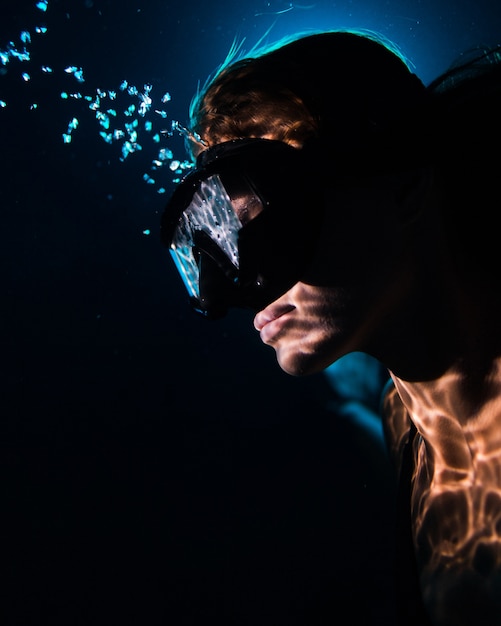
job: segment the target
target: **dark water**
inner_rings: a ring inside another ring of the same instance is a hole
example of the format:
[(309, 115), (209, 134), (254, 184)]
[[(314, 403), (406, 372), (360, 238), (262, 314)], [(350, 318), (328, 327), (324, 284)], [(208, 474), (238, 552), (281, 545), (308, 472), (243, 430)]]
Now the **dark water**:
[[(298, 4), (272, 1), (183, 3), (103, 0), (68, 2), (52, 0), (44, 12), (28, 1), (1, 9), (0, 51), (10, 50), (10, 62), (0, 67), (1, 197), (0, 257), (2, 271), (0, 413), (0, 622), (2, 626), (134, 624), (138, 625), (319, 626), (349, 615), (346, 624), (393, 625), (393, 483), (386, 459), (360, 427), (339, 418), (327, 405), (333, 393), (325, 376), (294, 380), (280, 371), (270, 350), (261, 345), (247, 314), (239, 313), (212, 324), (191, 315), (178, 278), (158, 239), (158, 220), (175, 174), (167, 165), (184, 158), (180, 137), (162, 134), (160, 143), (152, 138), (175, 120), (186, 123), (188, 103), (197, 85), (223, 59), (234, 38), (247, 38), (250, 47), (273, 24), (272, 39), (306, 28), (341, 27), (373, 29), (395, 40), (427, 83), (464, 49), (501, 40), (501, 12), (489, 2), (322, 2)], [(137, 128), (143, 148), (123, 157), (123, 142), (106, 143), (97, 113), (116, 107), (118, 127), (133, 121), (123, 111), (142, 100), (119, 89), (123, 80), (143, 93), (149, 84), (155, 109), (166, 111), (166, 118), (150, 109)], [(22, 51), (21, 31), (31, 32), (30, 61), (14, 58), (12, 50)], [(161, 148), (173, 151), (162, 170), (150, 169)], [(62, 140), (73, 117), (80, 122), (66, 145)], [(96, 97), (98, 90), (108, 93), (95, 109), (85, 95)], [(83, 69), (85, 82), (79, 82), (69, 68)], [(82, 97), (61, 98), (61, 93), (81, 93)], [(144, 180), (145, 173), (156, 179), (153, 185)], [(161, 103), (167, 91), (173, 99)]]

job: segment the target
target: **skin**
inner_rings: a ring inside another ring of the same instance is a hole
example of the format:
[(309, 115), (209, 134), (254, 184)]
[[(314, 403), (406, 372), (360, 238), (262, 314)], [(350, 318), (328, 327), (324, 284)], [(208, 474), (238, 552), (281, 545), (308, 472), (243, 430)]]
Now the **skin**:
[[(414, 446), (415, 473), (412, 486), (412, 528), (423, 599), (435, 626), (456, 626), (501, 623), (501, 350), (499, 297), (483, 280), (465, 278), (452, 265), (444, 232), (435, 213), (437, 198), (431, 178), (422, 172), (404, 198), (395, 186), (379, 186), (328, 193), (332, 202), (326, 223), (321, 229), (329, 241), (320, 240), (319, 249), (324, 250), (313, 263), (309, 280), (301, 281), (255, 316), (254, 324), (263, 342), (275, 350), (279, 366), (290, 374), (300, 376), (318, 372), (351, 351), (363, 351), (377, 358), (387, 366), (396, 388), (387, 428), (389, 446), (397, 464), (412, 419), (420, 435)], [(315, 267), (322, 267), (333, 278), (330, 284), (314, 284)]]
[[(400, 186), (393, 184), (384, 185), (377, 179), (362, 187), (327, 191), (325, 221), (319, 228), (318, 252), (304, 278), (278, 299), (256, 315), (254, 322), (263, 342), (275, 349), (279, 364), (289, 374), (302, 375), (318, 372), (351, 351), (365, 351), (406, 376), (430, 376), (429, 368), (444, 367), (443, 361), (450, 360), (451, 355), (445, 353), (453, 338), (444, 345), (444, 339), (451, 334), (449, 313), (445, 311), (453, 302), (442, 301), (448, 324), (437, 326), (437, 305), (452, 283), (437, 230), (429, 225), (434, 219), (432, 186), (427, 172), (418, 172), (411, 189), (402, 199)], [(429, 362), (424, 349), (440, 335), (443, 353), (437, 361), (436, 348), (433, 363)], [(422, 302), (425, 292), (428, 298), (435, 292), (433, 310)], [(404, 337), (408, 348), (401, 359), (401, 342)], [(427, 241), (425, 249), (422, 243), (423, 231), (428, 228)], [(412, 354), (412, 364), (406, 364), (407, 354)], [(436, 273), (437, 266), (445, 269), (443, 274)], [(407, 330), (412, 325), (413, 333)]]
[(424, 170), (341, 189), (325, 189), (325, 220), (318, 228), (317, 254), (294, 287), (255, 315), (254, 325), (264, 343), (274, 349), (280, 367), (291, 375), (302, 376), (320, 372), (346, 354), (357, 351), (372, 355), (387, 367), (395, 388), (386, 400), (384, 420), (388, 446), (398, 472), (411, 421), (419, 433), (413, 444), (414, 471), (411, 487), (411, 529), (424, 605), (434, 626), (473, 626), (501, 624), (501, 324), (501, 298), (492, 286), (500, 283), (496, 275), (486, 278), (486, 272), (465, 276), (452, 261), (446, 230), (439, 217), (440, 194), (431, 172)]

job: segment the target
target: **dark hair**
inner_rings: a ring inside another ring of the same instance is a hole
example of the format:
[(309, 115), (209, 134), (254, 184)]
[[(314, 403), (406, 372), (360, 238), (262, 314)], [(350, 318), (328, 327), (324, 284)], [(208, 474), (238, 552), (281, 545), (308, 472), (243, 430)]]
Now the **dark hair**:
[(430, 95), (428, 109), (422, 117), (422, 133), (426, 134), (438, 184), (442, 191), (442, 210), (448, 227), (450, 243), (458, 263), (464, 272), (472, 274), (476, 280), (491, 280), (492, 272), (497, 273), (500, 266), (499, 250), (500, 238), (497, 229), (497, 213), (499, 209), (500, 195), (501, 162), (499, 151), (501, 140), (501, 45), (491, 48), (477, 48), (466, 53), (443, 74), (430, 83), (427, 89)]
[(402, 119), (408, 119), (409, 113), (426, 94), (425, 86), (411, 71), (403, 56), (385, 40), (372, 34), (344, 31), (329, 31), (302, 36), (254, 56), (248, 56), (223, 66), (196, 97), (191, 108), (191, 126), (209, 145), (231, 138), (271, 136), (297, 146), (313, 139), (321, 142), (326, 152), (354, 156), (360, 165), (360, 157), (376, 149), (381, 150), (381, 141), (387, 141), (389, 129), (397, 128)]

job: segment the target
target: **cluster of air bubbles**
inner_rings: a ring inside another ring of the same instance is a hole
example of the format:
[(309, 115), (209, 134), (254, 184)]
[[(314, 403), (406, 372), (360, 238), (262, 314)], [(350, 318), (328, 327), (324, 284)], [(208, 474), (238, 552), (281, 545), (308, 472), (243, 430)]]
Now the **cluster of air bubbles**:
[[(178, 183), (185, 170), (193, 166), (191, 161), (176, 159), (171, 149), (161, 144), (175, 133), (185, 135), (190, 132), (175, 120), (168, 121), (169, 116), (166, 108), (171, 99), (170, 92), (165, 92), (154, 102), (152, 85), (146, 82), (140, 89), (123, 79), (115, 89), (105, 89), (83, 90), (86, 83), (83, 68), (73, 65), (69, 65), (64, 68), (64, 72), (73, 78), (76, 86), (74, 90), (61, 91), (59, 98), (69, 102), (78, 100), (84, 102), (96, 121), (99, 135), (106, 144), (119, 144), (119, 161), (124, 162), (132, 154), (143, 150), (143, 141), (147, 140), (153, 143), (155, 151), (148, 171), (143, 174), (142, 179), (148, 185), (155, 187), (158, 193), (165, 193), (165, 169), (168, 169), (171, 182)], [(19, 42), (10, 41), (4, 48), (0, 48), (0, 76), (7, 73), (7, 67), (12, 61), (26, 64), (31, 70), (33, 64), (30, 53), (32, 33), (24, 29), (19, 36)], [(63, 143), (71, 144), (81, 122), (78, 117), (73, 116), (64, 124), (61, 134)], [(45, 35), (48, 30), (46, 26), (37, 26), (33, 29), (33, 36)], [(43, 0), (35, 3), (36, 8), (45, 13), (48, 8), (48, 0)], [(54, 69), (47, 65), (40, 65), (42, 74), (54, 74)], [(32, 78), (29, 70), (20, 72), (23, 82), (29, 82)], [(9, 102), (0, 98), (0, 109), (7, 107)], [(126, 96), (127, 105), (119, 108), (118, 103), (124, 101), (122, 96)], [(39, 108), (39, 103), (31, 103), (30, 110)]]
[[(151, 162), (149, 171), (143, 174), (143, 180), (149, 185), (157, 185), (156, 177), (159, 171), (167, 167), (173, 177), (171, 182), (179, 182), (181, 175), (193, 165), (190, 161), (176, 159), (171, 149), (162, 145), (162, 140), (171, 136), (176, 132), (182, 134), (187, 131), (174, 119), (166, 126), (167, 112), (163, 106), (172, 99), (168, 91), (158, 100), (162, 108), (155, 108), (152, 96), (152, 84), (144, 84), (141, 90), (123, 79), (117, 90), (108, 90), (98, 89), (92, 94), (84, 94), (80, 91), (71, 92), (65, 91), (59, 95), (65, 100), (84, 100), (98, 123), (99, 135), (106, 144), (120, 144), (120, 154), (119, 159), (122, 163), (133, 153), (143, 150), (143, 140), (147, 138), (156, 146), (155, 155)], [(64, 143), (68, 144), (72, 142), (73, 135), (79, 126), (79, 119), (73, 116), (62, 136)], [(120, 109), (116, 106), (119, 93), (124, 93), (134, 100), (124, 108)], [(71, 66), (64, 71), (73, 75), (78, 82), (85, 82), (81, 69)], [(165, 187), (159, 185), (156, 192), (165, 193)]]

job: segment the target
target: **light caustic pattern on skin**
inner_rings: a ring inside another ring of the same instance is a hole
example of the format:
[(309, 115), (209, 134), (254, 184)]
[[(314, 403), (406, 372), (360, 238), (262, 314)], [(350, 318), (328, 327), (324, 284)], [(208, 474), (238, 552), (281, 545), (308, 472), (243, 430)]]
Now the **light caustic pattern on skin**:
[[(449, 373), (433, 383), (407, 383), (395, 378), (396, 389), (390, 401), (394, 410), (400, 403), (400, 412), (394, 411), (390, 428), (396, 451), (400, 451), (409, 425), (408, 416), (412, 417), (419, 434), (414, 440), (412, 453), (414, 465), (411, 502), (414, 540), (425, 602), (441, 624), (455, 623), (450, 606), (458, 607), (457, 623), (467, 623), (460, 620), (471, 605), (462, 606), (463, 588), (476, 589), (484, 617), (498, 621), (480, 623), (500, 623), (501, 609), (501, 393), (500, 385), (501, 360), (497, 360), (490, 378), (488, 393), (490, 401), (483, 403), (465, 401), (465, 387), (468, 383), (458, 374)], [(404, 404), (398, 399), (397, 389)]]
[[(83, 68), (68, 64), (63, 71), (75, 80), (75, 88), (61, 92), (58, 97), (66, 101), (83, 101), (87, 103), (89, 112), (95, 118), (100, 136), (106, 144), (119, 144), (120, 148), (119, 161), (124, 162), (132, 153), (143, 150), (143, 140), (153, 145), (154, 153), (149, 170), (141, 175), (145, 183), (156, 187), (157, 193), (165, 193), (165, 168), (169, 170), (170, 182), (178, 183), (185, 170), (192, 168), (192, 163), (184, 159), (177, 159), (170, 148), (161, 145), (162, 141), (176, 133), (185, 135), (189, 132), (175, 120), (168, 121), (169, 114), (165, 109), (171, 98), (170, 92), (165, 92), (155, 100), (151, 84), (146, 83), (139, 88), (123, 80), (112, 89), (97, 88), (89, 90), (84, 87), (86, 81)], [(29, 30), (25, 29), (19, 34), (18, 41), (11, 41), (0, 49), (0, 77), (10, 71), (17, 71), (19, 62), (22, 64), (21, 77), (25, 83), (30, 83), (32, 71), (53, 74), (53, 68), (43, 64), (35, 64), (31, 57), (30, 47), (33, 37), (45, 36), (49, 29), (44, 25), (38, 25)], [(61, 139), (66, 144), (70, 144), (80, 124), (80, 119), (72, 115), (68, 122), (62, 125)], [(35, 2), (35, 7), (45, 14), (50, 6), (48, 1)], [(50, 106), (50, 102), (33, 102), (30, 107), (33, 111), (40, 105)], [(9, 103), (0, 97), (0, 109), (7, 107)], [(118, 104), (123, 102), (125, 96), (127, 100), (126, 105), (119, 109)]]

